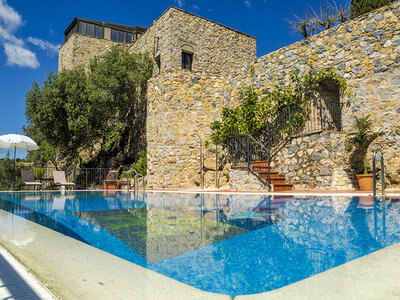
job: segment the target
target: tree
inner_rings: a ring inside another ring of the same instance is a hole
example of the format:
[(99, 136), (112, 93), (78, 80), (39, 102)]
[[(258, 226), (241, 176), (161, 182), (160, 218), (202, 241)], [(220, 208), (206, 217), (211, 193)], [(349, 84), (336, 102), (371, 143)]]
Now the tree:
[(392, 0), (351, 0), (351, 9), (350, 18), (353, 19), (359, 16), (370, 12), (383, 6), (387, 5), (392, 2), (394, 1)]
[(311, 7), (309, 7), (309, 11), (305, 10), (303, 15), (304, 16), (300, 17), (293, 13), (294, 19), (288, 21), (289, 25), (298, 33), (305, 38), (307, 38), (315, 34), (328, 29), (332, 28), (338, 24), (346, 22), (349, 18), (350, 6), (346, 0), (345, 3), (339, 3), (339, 4), (334, 1), (324, 1), (323, 6), (321, 2), (318, 12)]
[(102, 145), (102, 150), (114, 152), (123, 151), (127, 153), (131, 152), (134, 147), (142, 150), (146, 147), (145, 136), (145, 127), (147, 102), (146, 98), (147, 86), (147, 80), (151, 77), (153, 65), (149, 56), (142, 54), (131, 55), (127, 51), (117, 48), (113, 48), (106, 56), (99, 58), (95, 58), (90, 65), (90, 71), (88, 81), (89, 101), (97, 104), (92, 106), (91, 119), (91, 127), (97, 130), (93, 133)]
[(35, 81), (26, 96), (26, 106), (25, 113), (27, 117), (28, 125), (24, 128), (26, 133), (38, 141), (40, 145), (40, 150), (35, 158), (39, 161), (49, 159), (55, 162), (65, 158), (70, 162), (83, 163), (104, 164), (108, 159), (121, 153), (126, 153), (133, 159), (136, 153), (146, 147), (145, 140), (146, 97), (147, 80), (151, 77), (153, 64), (150, 57), (146, 54), (131, 54), (114, 46), (106, 55), (91, 60), (88, 73), (81, 67), (70, 70), (64, 70), (57, 74), (49, 73), (41, 88)]

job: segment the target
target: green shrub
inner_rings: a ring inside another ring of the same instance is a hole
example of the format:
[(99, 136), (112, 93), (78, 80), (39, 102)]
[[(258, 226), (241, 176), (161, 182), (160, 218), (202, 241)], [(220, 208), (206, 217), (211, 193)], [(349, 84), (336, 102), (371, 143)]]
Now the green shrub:
[[(212, 142), (216, 144), (223, 144), (227, 143), (230, 137), (235, 135), (246, 134), (254, 135), (266, 129), (279, 113), (285, 111), (289, 105), (294, 105), (298, 106), (297, 112), (292, 121), (292, 129), (303, 125), (308, 117), (310, 91), (317, 88), (320, 84), (326, 80), (334, 81), (339, 87), (340, 97), (345, 94), (350, 95), (347, 86), (346, 81), (337, 74), (334, 68), (330, 68), (326, 70), (318, 70), (311, 68), (302, 73), (296, 71), (292, 71), (288, 85), (283, 86), (279, 84), (271, 88), (267, 95), (263, 96), (250, 86), (242, 88), (239, 95), (240, 105), (232, 109), (227, 107), (222, 110), (221, 121), (214, 121), (210, 126), (212, 132), (210, 137)], [(289, 129), (284, 127), (283, 132)]]
[(147, 155), (145, 151), (140, 151), (139, 154), (139, 161), (132, 165), (132, 169), (136, 171), (137, 173), (142, 175), (145, 176), (147, 172)]
[(351, 0), (351, 9), (350, 18), (355, 18), (359, 16), (370, 12), (383, 6), (387, 5), (392, 2), (394, 1), (392, 0)]

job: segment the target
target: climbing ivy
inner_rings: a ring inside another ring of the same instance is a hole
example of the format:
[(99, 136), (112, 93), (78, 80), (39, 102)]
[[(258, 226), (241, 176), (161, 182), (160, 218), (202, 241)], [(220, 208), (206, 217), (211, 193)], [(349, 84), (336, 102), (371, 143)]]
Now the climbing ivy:
[(210, 126), (212, 133), (210, 137), (213, 143), (221, 144), (225, 144), (231, 136), (242, 134), (248, 134), (253, 135), (259, 133), (269, 125), (279, 113), (283, 111), (290, 105), (296, 105), (300, 107), (295, 118), (295, 125), (302, 125), (308, 116), (307, 105), (310, 98), (310, 92), (317, 89), (327, 80), (333, 82), (338, 86), (340, 95), (338, 96), (351, 95), (345, 80), (336, 73), (334, 68), (322, 70), (317, 70), (312, 67), (301, 73), (298, 71), (292, 71), (290, 75), (290, 82), (286, 85), (274, 85), (269, 92), (263, 96), (251, 86), (243, 86), (239, 94), (240, 105), (232, 109), (227, 107), (222, 110), (221, 121), (214, 121)]

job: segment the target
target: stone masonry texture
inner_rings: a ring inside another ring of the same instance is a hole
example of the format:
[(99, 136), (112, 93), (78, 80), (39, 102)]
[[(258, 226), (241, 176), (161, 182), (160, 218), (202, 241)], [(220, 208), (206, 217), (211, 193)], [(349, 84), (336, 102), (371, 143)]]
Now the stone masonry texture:
[(97, 38), (78, 34), (79, 33), (75, 33), (60, 47), (59, 51), (58, 72), (62, 71), (64, 69), (70, 69), (74, 68), (78, 66), (83, 66), (87, 69), (91, 60), (96, 56), (102, 55), (109, 51), (112, 47), (117, 45), (118, 43), (110, 40), (102, 39)]
[[(222, 108), (238, 106), (238, 94), (243, 85), (251, 85), (264, 94), (277, 84), (287, 85), (292, 70), (304, 71), (312, 65), (318, 69), (334, 67), (337, 73), (345, 79), (352, 93), (350, 97), (346, 96), (341, 99), (343, 132), (322, 132), (294, 139), (275, 156), (273, 162), (275, 168), (299, 189), (346, 189), (355, 187), (353, 170), (349, 167), (348, 154), (344, 149), (345, 140), (354, 116), (362, 117), (370, 114), (375, 129), (386, 133), (371, 149), (382, 147), (387, 167), (387, 182), (391, 188), (400, 184), (400, 36), (400, 5), (398, 1), (373, 12), (263, 56), (256, 59), (256, 44), (254, 38), (224, 26), (172, 7), (156, 20), (137, 41), (131, 51), (148, 52), (155, 58), (160, 57), (160, 69), (155, 62), (155, 71), (148, 83), (147, 137), (148, 147), (148, 186), (155, 188), (182, 188), (199, 186), (199, 139), (194, 133), (199, 134), (203, 142), (209, 139), (211, 122), (220, 119)], [(73, 66), (87, 61), (79, 56), (86, 56), (83, 45), (89, 37), (72, 37), (60, 50), (59, 69), (65, 68), (67, 60)], [(193, 70), (181, 70), (181, 54), (183, 49), (193, 49)], [(240, 171), (233, 170), (230, 175), (236, 189), (240, 188)], [(249, 184), (258, 189), (256, 182), (243, 175)]]
[[(210, 72), (172, 72), (159, 76), (149, 82), (148, 138), (149, 146), (149, 184), (154, 187), (194, 187), (198, 174), (196, 161), (200, 151), (191, 145), (197, 145), (197, 137), (191, 137), (191, 132), (198, 132), (205, 141), (210, 134), (209, 123), (219, 118), (223, 106), (233, 107), (238, 104), (237, 95), (242, 85), (251, 85), (264, 94), (275, 85), (288, 83), (291, 70), (305, 71), (311, 65), (319, 69), (334, 67), (346, 81), (353, 95), (340, 99), (342, 106), (342, 118), (344, 133), (325, 133), (321, 143), (320, 135), (295, 139), (274, 158), (274, 164), (294, 187), (300, 189), (347, 189), (356, 187), (354, 172), (349, 168), (348, 155), (344, 149), (345, 138), (354, 116), (364, 116), (370, 113), (376, 130), (381, 130), (386, 133), (373, 148), (381, 146), (390, 169), (387, 174), (389, 187), (395, 187), (399, 182), (399, 158), (400, 94), (400, 72), (398, 67), (400, 62), (400, 26), (398, 20), (400, 13), (399, 3), (393, 3), (374, 12), (330, 29), (310, 38), (283, 48), (249, 62), (244, 61), (240, 70), (232, 66), (230, 72), (210, 76)], [(299, 149), (292, 154), (287, 154), (287, 147), (294, 145)], [(166, 97), (169, 104), (159, 105)], [(176, 159), (177, 163), (167, 164), (167, 161)], [(183, 160), (181, 152), (188, 152)], [(304, 151), (307, 146), (311, 155)], [(323, 157), (328, 151), (329, 157)], [(184, 107), (181, 102), (188, 103)]]

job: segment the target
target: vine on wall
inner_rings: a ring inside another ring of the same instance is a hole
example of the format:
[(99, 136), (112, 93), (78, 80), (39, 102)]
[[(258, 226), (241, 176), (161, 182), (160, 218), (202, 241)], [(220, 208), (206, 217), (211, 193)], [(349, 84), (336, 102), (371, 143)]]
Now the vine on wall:
[[(298, 71), (292, 71), (290, 75), (290, 81), (288, 85), (275, 85), (268, 94), (263, 96), (252, 87), (248, 86), (243, 87), (239, 94), (240, 105), (232, 109), (225, 107), (222, 112), (221, 121), (214, 121), (210, 126), (212, 133), (210, 137), (212, 142), (216, 144), (226, 144), (231, 136), (242, 134), (247, 134), (254, 135), (267, 128), (278, 114), (283, 111), (290, 105), (300, 105), (307, 104), (310, 99), (311, 91), (318, 89), (324, 82), (329, 81), (334, 83), (338, 86), (339, 92), (339, 96), (350, 95), (350, 91), (347, 86), (346, 81), (336, 73), (334, 68), (330, 68), (325, 70), (319, 70), (311, 68), (302, 73)], [(299, 120), (304, 120), (308, 117), (305, 109), (302, 116), (297, 116)]]

